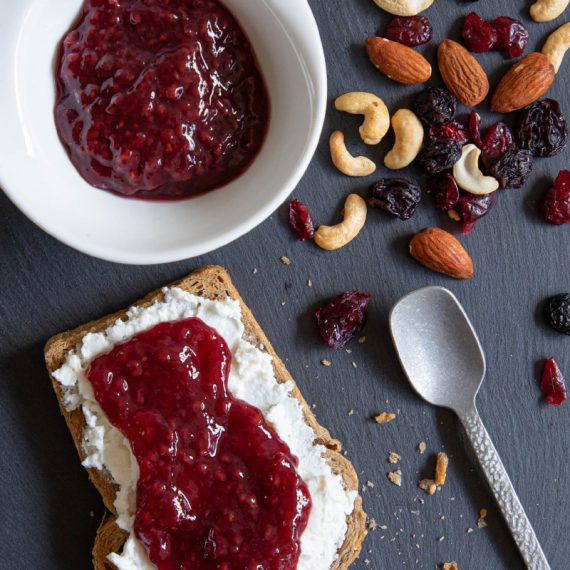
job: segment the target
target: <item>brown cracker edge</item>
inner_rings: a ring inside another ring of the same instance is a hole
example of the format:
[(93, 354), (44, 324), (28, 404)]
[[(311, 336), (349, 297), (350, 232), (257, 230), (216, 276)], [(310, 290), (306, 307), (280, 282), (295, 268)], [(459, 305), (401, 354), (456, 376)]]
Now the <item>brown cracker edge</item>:
[[(245, 330), (245, 338), (257, 346), (263, 345), (265, 351), (272, 356), (276, 379), (280, 384), (289, 381), (295, 385), (291, 395), (300, 402), (306, 423), (315, 431), (316, 441), (327, 448), (325, 456), (333, 471), (341, 476), (346, 489), (358, 492), (358, 478), (352, 464), (339, 453), (341, 447), (340, 442), (332, 438), (327, 430), (319, 424), (283, 363), (275, 352), (264, 333), (234, 286), (229, 275), (224, 268), (217, 266), (205, 266), (186, 277), (167, 286), (180, 288), (190, 293), (214, 300), (230, 297), (240, 303)], [(88, 332), (101, 332), (119, 319), (124, 319), (127, 311), (122, 310), (55, 336), (47, 342), (44, 350), (45, 360), (60, 407), (71, 433), (81, 461), (86, 457), (81, 448), (82, 434), (86, 423), (81, 409), (69, 412), (63, 407), (61, 386), (51, 374), (63, 364), (67, 352), (75, 347)], [(338, 552), (338, 557), (330, 570), (346, 570), (359, 554), (366, 532), (366, 516), (362, 508), (362, 501), (359, 494), (355, 501), (354, 510), (347, 518), (347, 531), (344, 542)], [(95, 570), (108, 570), (115, 567), (105, 559), (110, 552), (118, 552), (127, 537), (116, 525), (114, 517), (107, 517), (98, 529), (93, 550), (93, 561)], [(114, 503), (117, 489), (106, 473), (95, 469), (87, 469), (90, 479), (102, 496), (105, 506), (115, 516)], [(163, 298), (162, 288), (149, 294), (133, 305), (146, 307)]]

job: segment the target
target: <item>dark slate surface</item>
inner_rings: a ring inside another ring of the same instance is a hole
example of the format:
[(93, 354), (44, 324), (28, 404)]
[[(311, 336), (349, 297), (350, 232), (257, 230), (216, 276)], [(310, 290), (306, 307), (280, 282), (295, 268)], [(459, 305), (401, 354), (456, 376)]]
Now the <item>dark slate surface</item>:
[[(489, 373), (478, 399), (480, 410), (554, 570), (565, 570), (570, 559), (568, 440), (570, 436), (570, 405), (555, 410), (541, 403), (537, 380), (541, 360), (554, 354), (570, 377), (569, 339), (548, 330), (541, 324), (536, 305), (546, 296), (570, 289), (568, 278), (570, 227), (550, 228), (536, 217), (537, 202), (551, 178), (568, 161), (568, 150), (556, 159), (536, 162), (534, 175), (524, 190), (503, 192), (494, 212), (465, 241), (477, 268), (474, 280), (462, 284), (423, 270), (405, 254), (408, 238), (426, 225), (448, 225), (427, 199), (414, 218), (405, 224), (374, 211), (360, 237), (342, 251), (330, 254), (293, 240), (280, 212), (238, 242), (199, 259), (152, 267), (120, 266), (93, 259), (67, 248), (38, 229), (0, 194), (0, 412), (0, 494), (1, 516), (0, 567), (14, 569), (89, 568), (92, 539), (104, 510), (78, 459), (59, 411), (42, 363), (42, 345), (51, 335), (125, 306), (148, 292), (208, 262), (227, 266), (236, 284), (317, 413), (318, 419), (343, 441), (363, 483), (374, 483), (364, 491), (365, 510), (386, 530), (370, 532), (357, 568), (387, 569), (396, 568), (433, 568), (442, 561), (457, 559), (461, 569), (516, 569), (524, 567), (453, 415), (422, 403), (409, 388), (396, 361), (387, 329), (387, 312), (397, 299), (414, 288), (439, 283), (454, 291), (467, 309), (486, 349)], [(362, 39), (386, 25), (387, 17), (369, 0), (312, 0), (328, 58), (330, 98), (348, 90), (372, 90), (384, 97), (392, 110), (407, 104), (418, 88), (394, 86), (372, 68), (363, 54)], [(357, 119), (337, 114), (331, 107), (319, 151), (295, 195), (310, 203), (317, 221), (332, 223), (347, 192), (365, 192), (369, 181), (341, 177), (329, 163), (326, 139), (332, 128), (343, 128), (355, 143)], [(352, 353), (328, 351), (318, 340), (311, 313), (324, 298), (351, 287), (370, 292), (374, 297), (364, 345), (352, 344)], [(428, 13), (434, 25), (436, 39), (456, 36), (461, 14), (474, 5), (487, 18), (503, 14), (523, 18), (529, 25), (532, 48), (537, 48), (557, 23), (534, 25), (526, 18), (527, 2), (481, 2), (475, 5), (451, 0), (438, 0)], [(429, 498), (415, 487), (420, 476), (432, 472), (434, 452), (444, 449), (451, 455), (450, 475), (443, 491)], [(387, 456), (392, 450), (402, 454), (403, 486), (397, 489), (386, 481)], [(510, 63), (496, 52), (480, 57), (494, 84)], [(567, 113), (568, 70), (565, 66), (552, 91)], [(372, 413), (401, 410), (396, 422), (377, 427), (370, 419)], [(489, 508), (488, 528), (477, 530), (478, 509)], [(363, 149), (379, 162), (386, 148)], [(421, 457), (415, 450), (419, 441), (425, 440), (429, 451)], [(421, 51), (434, 61), (435, 42)], [(278, 259), (288, 255), (293, 263), (286, 268)], [(318, 364), (323, 357), (333, 361), (329, 369)]]

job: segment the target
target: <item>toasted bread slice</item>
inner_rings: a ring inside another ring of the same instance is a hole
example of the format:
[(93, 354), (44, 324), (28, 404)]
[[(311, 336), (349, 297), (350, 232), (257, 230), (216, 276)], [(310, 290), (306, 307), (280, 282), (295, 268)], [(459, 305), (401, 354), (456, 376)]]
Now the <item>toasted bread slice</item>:
[[(313, 429), (316, 435), (315, 442), (326, 447), (325, 456), (333, 472), (341, 476), (346, 490), (358, 491), (358, 479), (352, 464), (339, 453), (341, 446), (317, 421), (284, 365), (275, 352), (259, 325), (233, 285), (227, 272), (219, 266), (207, 266), (168, 286), (177, 287), (187, 292), (213, 300), (230, 298), (240, 302), (246, 339), (256, 346), (263, 346), (272, 357), (275, 375), (278, 382), (293, 382), (294, 388), (291, 395), (298, 400), (303, 410), (305, 422)], [(126, 318), (126, 309), (107, 316), (51, 338), (47, 343), (44, 351), (46, 363), (60, 406), (82, 461), (86, 458), (81, 445), (85, 421), (82, 410), (67, 411), (63, 404), (63, 396), (60, 384), (51, 374), (63, 364), (67, 352), (75, 347), (88, 332), (102, 332), (117, 320)], [(105, 518), (97, 532), (93, 552), (93, 562), (95, 570), (113, 570), (115, 566), (106, 559), (111, 552), (120, 552), (128, 535), (116, 526), (114, 502), (116, 497), (117, 487), (102, 470), (87, 469), (90, 479), (101, 495), (105, 505), (111, 514)], [(362, 542), (366, 534), (365, 521), (361, 497), (357, 495), (353, 511), (347, 518), (347, 532), (332, 570), (347, 569), (360, 552)], [(157, 290), (134, 305), (146, 307), (163, 298), (162, 290)]]

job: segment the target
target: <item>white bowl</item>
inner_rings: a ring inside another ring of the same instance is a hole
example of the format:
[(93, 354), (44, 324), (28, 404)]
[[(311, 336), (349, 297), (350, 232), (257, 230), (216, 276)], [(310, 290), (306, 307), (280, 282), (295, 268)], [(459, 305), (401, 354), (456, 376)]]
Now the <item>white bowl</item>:
[(54, 63), (57, 44), (76, 16), (82, 0), (19, 0), (15, 2), (4, 2), (0, 22), (0, 85), (0, 186), (15, 204), (33, 221), (51, 235), (82, 252), (111, 261), (136, 264), (165, 263), (204, 254), (237, 239), (263, 221), (286, 199), (302, 177), (314, 153), (322, 127), (326, 104), (326, 71), (322, 45), (314, 18), (306, 0), (224, 0), (250, 37), (269, 89), (272, 111), (268, 135), (261, 152), (247, 172), (227, 186), (196, 198), (177, 202), (149, 202), (122, 198), (89, 186), (75, 170), (57, 136), (53, 115), (55, 98)]

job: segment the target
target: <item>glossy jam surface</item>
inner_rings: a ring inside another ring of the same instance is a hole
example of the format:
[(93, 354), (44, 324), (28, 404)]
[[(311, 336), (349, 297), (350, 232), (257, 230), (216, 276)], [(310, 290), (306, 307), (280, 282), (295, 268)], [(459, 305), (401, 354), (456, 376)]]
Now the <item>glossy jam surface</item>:
[(93, 386), (96, 398), (109, 419), (127, 438), (140, 468), (134, 529), (137, 537), (146, 549), (152, 562), (161, 570), (198, 569), (224, 569), (287, 570), (296, 568), (300, 551), (299, 540), (307, 522), (311, 506), (308, 489), (296, 471), (297, 460), (264, 419), (259, 410), (230, 396), (227, 386), (231, 354), (224, 340), (212, 329), (195, 317), (181, 321), (160, 324), (122, 344), (94, 360), (88, 371), (88, 378)]
[(57, 71), (56, 125), (60, 137), (79, 173), (93, 186), (136, 198), (173, 199), (199, 194), (226, 184), (246, 170), (261, 148), (269, 121), (269, 103), (266, 88), (247, 38), (236, 20), (218, 0), (84, 0), (81, 17), (62, 40)]

